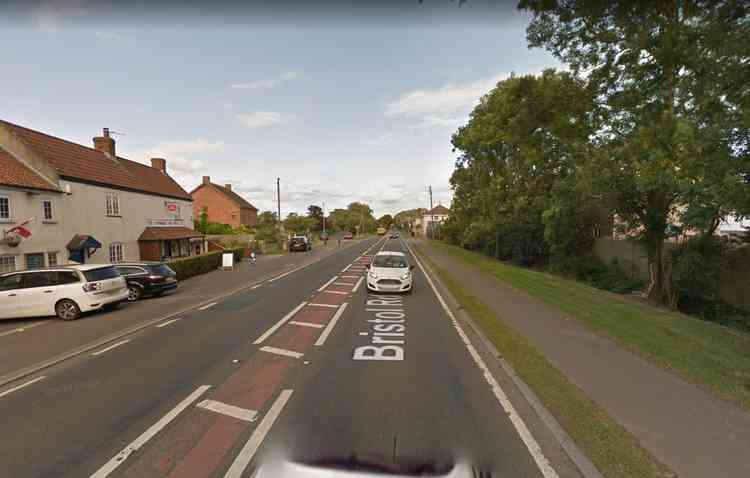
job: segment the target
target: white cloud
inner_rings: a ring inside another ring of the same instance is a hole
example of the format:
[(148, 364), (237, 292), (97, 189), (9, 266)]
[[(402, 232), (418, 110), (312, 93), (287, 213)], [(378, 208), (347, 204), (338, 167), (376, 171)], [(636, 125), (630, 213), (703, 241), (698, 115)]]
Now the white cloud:
[(249, 113), (241, 113), (236, 115), (237, 120), (241, 122), (245, 126), (249, 128), (258, 128), (267, 127), (285, 122), (285, 120), (280, 113), (267, 111), (256, 111)]
[(67, 22), (73, 18), (80, 17), (89, 13), (88, 1), (84, 0), (70, 0), (66, 2), (52, 1), (45, 1), (31, 8), (29, 12), (31, 23), (36, 30), (47, 32), (59, 32)]
[(95, 35), (98, 39), (106, 41), (121, 41), (126, 40), (124, 36), (115, 32), (97, 31), (96, 30)]
[(292, 72), (294, 71), (284, 73), (276, 78), (251, 81), (249, 82), (237, 83), (230, 85), (230, 88), (237, 89), (270, 89), (284, 82), (294, 80), (299, 78), (302, 76), (297, 72)]
[(201, 138), (188, 141), (161, 142), (151, 148), (136, 154), (137, 159), (143, 158), (148, 165), (149, 158), (156, 157), (161, 157), (167, 159), (167, 169), (170, 174), (175, 173), (178, 175), (191, 175), (197, 173), (205, 168), (205, 162), (191, 157), (194, 155), (217, 152), (223, 150), (225, 146), (223, 142), (211, 142)]

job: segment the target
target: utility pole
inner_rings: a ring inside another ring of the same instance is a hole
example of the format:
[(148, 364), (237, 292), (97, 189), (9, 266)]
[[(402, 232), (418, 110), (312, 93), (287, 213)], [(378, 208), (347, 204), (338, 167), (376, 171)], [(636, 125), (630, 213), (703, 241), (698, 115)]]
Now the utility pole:
[[(432, 212), (433, 208), (433, 199), (432, 188), (430, 184), (428, 187), (429, 188), (430, 204), (430, 212)], [(430, 235), (433, 236), (434, 234), (434, 227), (435, 217), (432, 213), (430, 227), (429, 226), (430, 231)], [(435, 237), (430, 237), (431, 239)]]
[(277, 217), (279, 226), (279, 230), (281, 230), (281, 221), (280, 200), (280, 178), (277, 178), (277, 212), (278, 216)]
[(326, 228), (325, 213), (325, 203), (323, 200), (323, 233), (325, 236), (326, 232)]

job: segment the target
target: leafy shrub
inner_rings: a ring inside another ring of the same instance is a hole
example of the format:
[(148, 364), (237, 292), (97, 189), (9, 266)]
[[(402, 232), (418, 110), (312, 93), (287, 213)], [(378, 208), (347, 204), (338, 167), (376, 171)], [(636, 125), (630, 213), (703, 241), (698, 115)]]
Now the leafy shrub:
[(218, 223), (210, 223), (206, 225), (204, 233), (207, 234), (235, 234), (234, 229), (230, 225)]
[(572, 256), (552, 262), (548, 269), (551, 272), (578, 280), (597, 288), (621, 294), (625, 294), (642, 289), (645, 284), (641, 281), (627, 276), (627, 274), (614, 263), (608, 267), (590, 254), (582, 257)]
[(173, 269), (177, 274), (178, 280), (183, 280), (188, 278), (215, 270), (221, 266), (221, 262), (222, 252), (214, 252), (203, 255), (177, 259), (170, 262), (169, 267)]

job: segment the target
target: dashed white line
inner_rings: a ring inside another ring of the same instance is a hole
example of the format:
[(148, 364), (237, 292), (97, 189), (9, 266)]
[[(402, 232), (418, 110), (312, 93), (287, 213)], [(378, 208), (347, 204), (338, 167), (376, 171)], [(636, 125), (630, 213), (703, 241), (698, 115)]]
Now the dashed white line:
[(105, 348), (91, 354), (93, 356), (97, 356), (115, 348), (130, 342), (130, 339), (126, 339), (121, 341), (120, 341)]
[(334, 282), (338, 279), (338, 276), (334, 276), (333, 278), (328, 281), (323, 285), (319, 288), (318, 289), (317, 288), (318, 292), (322, 292), (323, 290)]
[(38, 322), (30, 325), (26, 325), (12, 330), (1, 333), (0, 332), (0, 337), (6, 336), (11, 334), (23, 332), (34, 327), (35, 327), (43, 324), (47, 322)]
[(290, 321), (289, 324), (308, 327), (317, 328), (322, 328), (325, 327), (321, 324), (307, 322), (299, 321)]
[(357, 281), (352, 290), (353, 294), (355, 291), (356, 293), (364, 279), (364, 277), (359, 277), (358, 281)]
[(206, 399), (195, 405), (198, 407), (245, 421), (252, 422), (256, 420), (258, 411), (246, 409), (214, 400)]
[(176, 318), (167, 321), (160, 324), (156, 325), (156, 328), (161, 328), (171, 324), (178, 321), (182, 319), (183, 318)]
[(343, 302), (327, 325), (317, 340), (314, 345), (317, 346), (322, 346), (346, 308), (349, 303)]
[(217, 302), (214, 302), (207, 304), (197, 309), (198, 311), (202, 311), (214, 306), (217, 305)]
[(347, 292), (335, 291), (323, 290), (322, 293), (326, 293), (342, 295), (346, 295), (348, 294)]
[(19, 385), (9, 389), (2, 392), (0, 392), (0, 398), (28, 386), (41, 380), (47, 377), (45, 376), (41, 376), (36, 378)]
[(202, 385), (160, 419), (110, 460), (92, 475), (90, 478), (105, 478), (124, 462), (128, 456), (139, 449), (144, 445), (153, 437), (210, 388), (210, 385)]
[(311, 264), (305, 264), (280, 275), (273, 278), (268, 281), (269, 282), (274, 282), (288, 275), (298, 271), (306, 267)]
[(257, 345), (261, 343), (273, 334), (276, 330), (280, 328), (300, 310), (308, 303), (304, 301), (296, 307), (263, 334), (254, 341), (253, 343)]
[(269, 353), (290, 357), (298, 359), (302, 357), (304, 354), (294, 351), (268, 346), (262, 346), (259, 350)]
[(294, 391), (290, 389), (284, 389), (274, 402), (271, 407), (258, 426), (254, 431), (224, 476), (224, 478), (240, 478), (260, 446), (267, 434), (282, 411)]
[(317, 303), (308, 303), (307, 305), (311, 306), (322, 307), (334, 308), (338, 308), (338, 305), (329, 304)]

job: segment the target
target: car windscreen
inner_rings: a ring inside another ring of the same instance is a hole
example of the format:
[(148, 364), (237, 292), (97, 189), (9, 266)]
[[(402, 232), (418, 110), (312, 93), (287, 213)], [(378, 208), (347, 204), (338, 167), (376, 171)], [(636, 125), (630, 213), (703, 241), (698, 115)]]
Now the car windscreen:
[(373, 267), (392, 268), (404, 268), (408, 267), (407, 263), (404, 257), (400, 256), (382, 255), (376, 255), (373, 261), (372, 265)]
[(305, 243), (305, 239), (303, 238), (292, 238), (290, 241), (291, 244), (301, 244)]
[(153, 265), (149, 265), (148, 267), (151, 273), (155, 275), (168, 276), (172, 276), (176, 274), (174, 271), (165, 264), (157, 264)]
[(121, 275), (116, 269), (117, 268), (111, 266), (109, 267), (105, 267), (83, 271), (83, 273), (87, 281), (91, 282), (115, 278)]

